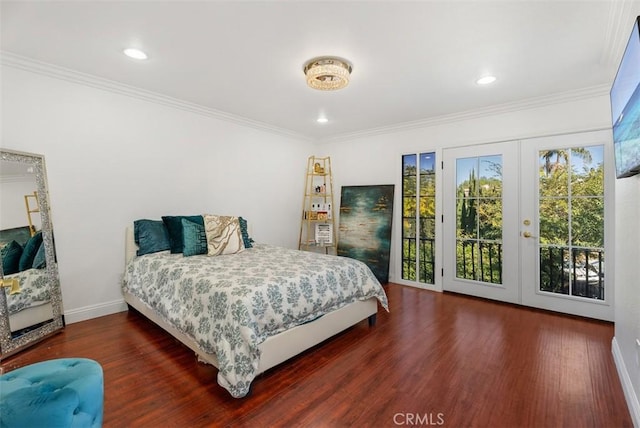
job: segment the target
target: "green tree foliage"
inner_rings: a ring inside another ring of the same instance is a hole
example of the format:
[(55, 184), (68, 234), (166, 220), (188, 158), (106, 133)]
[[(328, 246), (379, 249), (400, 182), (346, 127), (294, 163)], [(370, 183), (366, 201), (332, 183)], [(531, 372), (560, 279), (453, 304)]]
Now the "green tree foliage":
[[(604, 299), (604, 283), (598, 272), (593, 272), (594, 266), (587, 265), (587, 261), (604, 260), (604, 166), (602, 162), (592, 166), (592, 150), (603, 150), (599, 147), (549, 150), (540, 152), (539, 188), (540, 192), (539, 217), (540, 245), (540, 286), (542, 291)], [(595, 279), (585, 280), (584, 276), (587, 271)], [(581, 277), (577, 277), (577, 272), (581, 273)]]
[[(435, 235), (435, 171), (421, 171), (419, 175), (416, 166), (404, 164), (403, 169), (403, 253), (402, 278), (428, 283), (434, 283), (434, 275), (433, 268), (434, 264), (433, 243)], [(419, 256), (419, 268), (416, 267), (416, 256)], [(419, 189), (416, 188), (419, 179)], [(416, 220), (416, 214), (418, 218), (418, 224)]]

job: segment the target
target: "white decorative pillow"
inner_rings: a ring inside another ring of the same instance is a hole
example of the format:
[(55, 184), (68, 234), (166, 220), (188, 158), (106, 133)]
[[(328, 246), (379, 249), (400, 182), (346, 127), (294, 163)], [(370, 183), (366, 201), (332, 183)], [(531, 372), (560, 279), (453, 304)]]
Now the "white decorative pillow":
[(207, 255), (214, 256), (228, 254), (233, 254), (241, 252), (245, 248), (242, 237), (240, 225), (238, 217), (229, 216), (209, 215), (203, 215), (206, 236), (207, 240)]

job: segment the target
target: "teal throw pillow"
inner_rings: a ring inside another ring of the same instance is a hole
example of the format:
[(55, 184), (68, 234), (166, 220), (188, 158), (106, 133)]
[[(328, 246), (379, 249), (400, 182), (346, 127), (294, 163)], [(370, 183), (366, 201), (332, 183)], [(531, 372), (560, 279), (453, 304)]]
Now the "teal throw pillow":
[(241, 233), (245, 249), (246, 248), (252, 248), (253, 246), (254, 240), (249, 236), (248, 231), (248, 225), (246, 220), (241, 217), (239, 217), (239, 221), (241, 230)]
[(171, 253), (183, 253), (183, 233), (182, 218), (204, 226), (204, 221), (202, 215), (195, 215), (193, 216), (163, 216), (162, 219), (169, 235), (170, 249)]
[(181, 221), (183, 228), (183, 254), (185, 257), (203, 254), (207, 254), (208, 250), (207, 243), (207, 239), (204, 225), (193, 222), (183, 218)]
[(42, 269), (46, 267), (46, 261), (45, 248), (44, 241), (40, 246), (35, 256), (33, 261), (32, 268), (37, 269)]
[(19, 272), (19, 263), (21, 256), (23, 252), (23, 248), (17, 241), (13, 240), (10, 243), (3, 247), (1, 252), (3, 267), (3, 273), (5, 276)]
[(134, 221), (134, 237), (135, 241), (138, 246), (137, 254), (138, 256), (169, 250), (170, 246), (169, 236), (163, 221), (157, 220), (142, 219)]
[(40, 231), (33, 236), (28, 240), (24, 247), (19, 263), (19, 271), (23, 271), (32, 268), (33, 262), (38, 251), (43, 241), (42, 232)]

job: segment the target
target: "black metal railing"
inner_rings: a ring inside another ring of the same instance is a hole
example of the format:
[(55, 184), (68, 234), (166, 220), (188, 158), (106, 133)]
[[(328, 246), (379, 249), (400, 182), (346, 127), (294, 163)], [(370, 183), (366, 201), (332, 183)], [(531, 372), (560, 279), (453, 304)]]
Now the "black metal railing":
[[(540, 290), (560, 294), (604, 300), (605, 296), (604, 250), (598, 249), (561, 247), (555, 246), (541, 246), (540, 251)], [(502, 244), (497, 242), (470, 240), (458, 240), (456, 277), (498, 284), (502, 284)], [(435, 279), (435, 240), (431, 238), (422, 238), (417, 241), (415, 237), (403, 237), (402, 274), (403, 279), (433, 284)], [(417, 249), (419, 258), (418, 265), (416, 267), (416, 253)]]
[(411, 280), (429, 284), (434, 284), (435, 277), (434, 273), (435, 269), (435, 240), (432, 238), (419, 238), (418, 266), (416, 266), (416, 249), (417, 243), (415, 237), (403, 237), (402, 268), (402, 279)]
[(498, 284), (502, 284), (502, 244), (498, 242), (471, 240), (458, 240), (457, 247), (456, 276), (459, 278), (469, 279)]
[(599, 249), (575, 248), (549, 246), (540, 248), (540, 290), (555, 293), (604, 300), (605, 296), (604, 257), (604, 251)]

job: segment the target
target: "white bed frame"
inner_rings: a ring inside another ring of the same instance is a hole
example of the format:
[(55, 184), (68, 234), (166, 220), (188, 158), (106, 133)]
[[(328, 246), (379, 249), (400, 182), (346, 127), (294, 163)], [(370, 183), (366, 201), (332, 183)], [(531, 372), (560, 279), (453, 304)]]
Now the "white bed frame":
[(9, 321), (10, 331), (13, 333), (22, 329), (36, 325), (53, 319), (53, 308), (51, 302), (46, 303), (38, 306), (23, 309), (9, 316)]
[[(316, 345), (344, 330), (368, 318), (370, 326), (374, 325), (378, 306), (376, 297), (363, 301), (357, 301), (308, 323), (290, 329), (267, 339), (259, 345), (261, 355), (257, 375)], [(160, 318), (156, 312), (141, 300), (129, 293), (124, 292), (124, 299), (132, 307), (169, 333), (182, 343), (195, 352), (200, 360), (218, 367), (218, 362), (215, 355), (206, 353), (201, 350), (193, 339), (187, 336)], [(126, 227), (126, 246), (125, 255), (127, 263), (136, 256), (137, 246), (134, 240), (133, 227)]]

